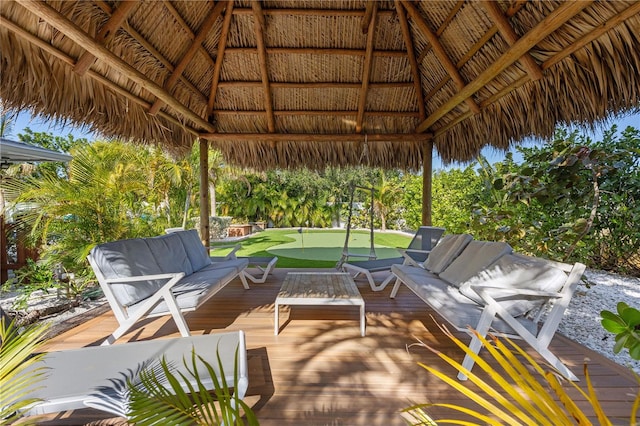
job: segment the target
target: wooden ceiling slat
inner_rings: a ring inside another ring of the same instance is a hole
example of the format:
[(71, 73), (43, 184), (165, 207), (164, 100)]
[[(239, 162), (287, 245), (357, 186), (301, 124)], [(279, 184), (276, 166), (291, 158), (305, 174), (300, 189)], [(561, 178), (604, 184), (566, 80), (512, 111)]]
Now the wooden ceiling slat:
[(260, 2), (252, 2), (252, 6), (254, 19), (254, 24), (259, 62), (261, 74), (264, 93), (264, 98), (265, 109), (267, 112), (267, 122), (269, 133), (275, 133), (275, 118), (273, 112), (273, 99), (270, 84), (267, 59), (267, 55), (264, 38), (264, 32), (266, 29), (266, 22)]
[[(117, 31), (133, 11), (140, 3), (135, 0), (123, 0), (115, 10), (111, 16), (98, 32), (95, 38), (97, 42), (106, 45), (115, 35)], [(84, 75), (86, 72), (96, 60), (95, 56), (88, 51), (84, 51), (74, 67), (74, 71), (79, 75)]]
[(423, 141), (433, 138), (431, 134), (427, 133), (391, 134), (361, 134), (351, 133), (329, 134), (306, 134), (294, 133), (290, 134), (272, 133), (202, 133), (198, 137), (212, 141), (244, 141), (267, 142), (285, 142), (289, 141), (296, 142), (362, 142), (400, 142)]
[(395, 0), (395, 4), (407, 52), (408, 59), (410, 64), (416, 98), (416, 101), (419, 112), (420, 119), (423, 120), (426, 118), (426, 109), (424, 103), (424, 97), (422, 88), (420, 71), (414, 50), (414, 45), (411, 34), (405, 11), (399, 0)]
[[(512, 46), (517, 42), (518, 36), (509, 23), (497, 2), (484, 0), (481, 3), (490, 16), (505, 40)], [(541, 68), (535, 61), (529, 52), (526, 52), (519, 60), (527, 71), (533, 81), (543, 78), (543, 74)]]
[(67, 18), (47, 4), (39, 2), (33, 2), (26, 0), (15, 0), (23, 7), (61, 31), (71, 40), (86, 50), (90, 50), (99, 59), (105, 62), (112, 68), (161, 99), (174, 110), (204, 129), (211, 131), (215, 131), (214, 127), (197, 114), (182, 104), (163, 88), (151, 80), (139, 71), (98, 43)]
[(446, 114), (456, 107), (460, 103), (483, 87), (538, 43), (584, 9), (591, 5), (592, 1), (580, 1), (578, 2), (566, 2), (561, 4), (554, 12), (547, 16), (526, 34), (522, 37), (509, 49), (476, 78), (441, 106), (416, 128), (417, 132), (425, 131)]
[(229, 2), (226, 10), (219, 42), (213, 74), (212, 81), (208, 103), (208, 110), (211, 115), (215, 105), (215, 99), (220, 78), (220, 74), (225, 54), (226, 47), (231, 21), (233, 9), (233, 1)]
[[(411, 3), (405, 0), (403, 0), (403, 5), (422, 34), (426, 37), (430, 44), (434, 53), (451, 78), (457, 86), (458, 90), (462, 90), (466, 84), (459, 72), (459, 71), (450, 59), (438, 38), (431, 30), (426, 22), (422, 17), (419, 10)], [(468, 97), (464, 100), (472, 112), (478, 113), (480, 112), (480, 108), (472, 98)]]
[(377, 21), (377, 11), (378, 7), (377, 2), (372, 2), (373, 4), (367, 35), (366, 50), (362, 73), (362, 85), (359, 98), (358, 107), (358, 114), (356, 120), (356, 125), (355, 129), (356, 133), (361, 133), (363, 130), (363, 122), (365, 113), (367, 97), (369, 89), (371, 71), (372, 67), (376, 25)]
[[(212, 28), (229, 2), (223, 1), (219, 1), (214, 7), (201, 25), (192, 43), (175, 68), (173, 72), (164, 84), (166, 90), (171, 91), (186, 68), (191, 61)], [(162, 100), (157, 100), (150, 109), (148, 114), (155, 115), (163, 105)]]

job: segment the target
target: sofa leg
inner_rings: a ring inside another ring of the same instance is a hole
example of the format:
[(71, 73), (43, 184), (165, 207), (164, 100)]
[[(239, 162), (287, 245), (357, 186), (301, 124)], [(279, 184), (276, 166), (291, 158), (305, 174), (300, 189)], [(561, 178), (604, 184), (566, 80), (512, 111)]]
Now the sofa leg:
[(241, 281), (244, 288), (248, 290), (250, 288), (247, 281), (244, 270), (239, 273), (239, 277)]
[(393, 288), (390, 295), (390, 298), (395, 298), (400, 286), (402, 283), (402, 281), (398, 278), (397, 277)]

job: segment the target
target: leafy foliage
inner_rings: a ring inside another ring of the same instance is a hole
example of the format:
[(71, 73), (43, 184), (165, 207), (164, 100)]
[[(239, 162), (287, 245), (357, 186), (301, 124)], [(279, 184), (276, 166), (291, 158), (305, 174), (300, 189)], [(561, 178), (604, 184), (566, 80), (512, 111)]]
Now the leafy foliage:
[[(589, 417), (594, 415), (602, 426), (613, 424), (604, 412), (592, 385), (587, 366), (583, 367), (587, 386), (586, 392), (574, 382), (569, 382), (572, 388), (589, 403), (591, 414), (580, 407), (558, 379), (555, 372), (546, 370), (531, 357), (518, 345), (508, 338), (500, 339), (494, 337), (484, 338), (474, 331), (475, 335), (480, 339), (490, 355), (499, 365), (498, 369), (493, 367), (452, 334), (443, 328), (446, 335), (467, 354), (473, 357), (478, 367), (487, 374), (490, 380), (484, 380), (478, 375), (466, 369), (459, 363), (448, 356), (420, 342), (458, 371), (466, 375), (478, 390), (460, 381), (425, 364), (419, 363), (422, 367), (445, 383), (458, 391), (467, 399), (477, 404), (479, 409), (470, 408), (466, 405), (443, 403), (415, 404), (403, 410), (413, 419), (412, 423), (417, 425), (445, 423), (460, 424), (476, 424), (471, 421), (467, 422), (460, 420), (459, 415), (467, 416), (483, 424), (495, 425), (510, 424), (527, 424), (546, 425), (569, 424), (591, 424)], [(429, 408), (442, 407), (457, 413), (453, 418), (434, 420), (429, 414)], [(638, 392), (631, 410), (631, 424), (636, 424), (637, 413), (640, 406), (640, 392)]]
[[(227, 384), (220, 357), (218, 355), (218, 373), (210, 364), (201, 357), (192, 352), (191, 364), (185, 359), (183, 361), (190, 377), (195, 379), (196, 386), (192, 385), (189, 378), (182, 373), (175, 374), (164, 358), (160, 359), (161, 372), (157, 373), (153, 368), (144, 369), (140, 374), (140, 382), (135, 384), (130, 382), (128, 386), (131, 400), (128, 415), (132, 423), (143, 426), (174, 424), (184, 424), (210, 426), (217, 425), (245, 425), (241, 415), (244, 411), (248, 425), (258, 425), (258, 420), (250, 407), (230, 390), (238, 381), (237, 364), (234, 370), (234, 383)], [(204, 379), (198, 369), (198, 361), (204, 365), (213, 384), (215, 399), (203, 384)], [(183, 389), (182, 383), (187, 384), (187, 390)]]
[(48, 328), (47, 324), (37, 324), (31, 325), (22, 330), (15, 326), (14, 322), (7, 323), (7, 318), (3, 315), (0, 319), (0, 390), (0, 424), (11, 424), (20, 416), (22, 411), (39, 401), (35, 399), (26, 397), (42, 378), (45, 373), (45, 367), (31, 368), (43, 359), (43, 353), (32, 355), (43, 346), (43, 338)]
[(633, 359), (640, 360), (640, 311), (627, 305), (625, 302), (619, 302), (616, 307), (617, 313), (606, 310), (601, 311), (602, 320), (601, 323), (606, 330), (616, 335), (613, 351), (617, 354), (625, 348), (629, 349), (629, 354)]

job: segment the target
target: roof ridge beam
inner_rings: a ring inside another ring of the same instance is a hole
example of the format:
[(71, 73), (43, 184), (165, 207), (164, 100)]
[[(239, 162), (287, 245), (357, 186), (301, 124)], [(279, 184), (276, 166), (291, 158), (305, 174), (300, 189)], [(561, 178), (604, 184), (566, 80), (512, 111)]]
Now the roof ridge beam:
[(417, 105), (419, 112), (420, 119), (423, 120), (426, 118), (426, 112), (424, 96), (420, 71), (414, 49), (414, 45), (406, 15), (406, 12), (399, 0), (395, 0), (395, 4), (407, 52), (408, 59), (410, 64)]
[(362, 79), (362, 85), (360, 93), (358, 108), (358, 114), (356, 120), (356, 133), (361, 133), (363, 129), (363, 125), (366, 103), (370, 80), (370, 76), (372, 67), (374, 46), (375, 32), (377, 21), (377, 11), (378, 7), (377, 2), (373, 2), (370, 22), (367, 34), (366, 48), (366, 52), (363, 66)]
[(215, 105), (215, 99), (220, 79), (220, 75), (226, 49), (226, 47), (231, 21), (233, 9), (233, 1), (229, 2), (226, 10), (221, 33), (219, 41), (215, 64), (214, 67), (209, 99), (208, 100), (208, 107), (209, 115), (211, 115)]
[(270, 85), (267, 58), (267, 53), (264, 38), (264, 32), (266, 28), (266, 20), (260, 2), (255, 1), (251, 3), (254, 17), (254, 24), (259, 62), (265, 99), (265, 109), (267, 113), (267, 123), (269, 133), (275, 133), (275, 118), (273, 112), (273, 106), (272, 93)]
[[(482, 0), (481, 3), (492, 19), (500, 32), (509, 45), (512, 46), (518, 41), (518, 36), (508, 21), (497, 2), (493, 1)], [(523, 56), (519, 58), (519, 61), (527, 71), (532, 80), (536, 81), (543, 78), (542, 70), (528, 51)]]
[(361, 143), (366, 142), (409, 142), (430, 140), (433, 135), (429, 133), (392, 133), (386, 134), (382, 133), (370, 134), (343, 133), (333, 134), (270, 133), (201, 133), (198, 137), (212, 141), (246, 141), (269, 142), (353, 142)]
[(74, 23), (51, 6), (45, 3), (26, 0), (16, 0), (20, 5), (62, 32), (67, 37), (85, 50), (90, 50), (98, 59), (103, 61), (127, 78), (138, 84), (144, 89), (161, 99), (179, 113), (199, 126), (209, 131), (216, 131), (213, 126), (193, 111), (181, 103), (161, 86), (151, 80), (145, 75), (93, 39)]
[(416, 128), (416, 133), (425, 131), (441, 118), (456, 107), (462, 101), (483, 87), (516, 61), (525, 53), (530, 50), (538, 43), (592, 3), (592, 1), (563, 2), (555, 11), (546, 17), (522, 37), (474, 80), (468, 84), (460, 91), (443, 104)]
[[(173, 72), (165, 82), (164, 87), (166, 90), (171, 91), (186, 68), (193, 58), (211, 29), (226, 7), (228, 3), (227, 1), (218, 1), (199, 28), (195, 38), (192, 43), (175, 68)], [(164, 104), (160, 99), (157, 99), (148, 111), (150, 115), (155, 115)]]
[[(111, 15), (107, 21), (96, 34), (95, 39), (98, 43), (105, 45), (114, 38), (117, 31), (127, 19), (128, 17), (140, 3), (136, 0), (123, 0)], [(85, 50), (77, 61), (73, 69), (74, 72), (81, 76), (85, 74), (95, 61), (96, 57), (88, 51)]]
[[(434, 53), (437, 57), (460, 91), (466, 86), (466, 82), (464, 81), (457, 68), (447, 54), (437, 36), (435, 35), (421, 15), (419, 10), (412, 4), (405, 0), (402, 0), (404, 7), (421, 32), (428, 39)], [(469, 96), (464, 99), (471, 111), (478, 113), (480, 112), (480, 108), (474, 100)]]

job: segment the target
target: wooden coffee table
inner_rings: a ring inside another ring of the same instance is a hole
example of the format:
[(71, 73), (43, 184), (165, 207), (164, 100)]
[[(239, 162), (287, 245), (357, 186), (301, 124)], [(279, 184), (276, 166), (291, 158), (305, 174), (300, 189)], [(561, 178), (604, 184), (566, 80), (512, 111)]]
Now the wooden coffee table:
[(361, 335), (365, 337), (365, 303), (349, 273), (315, 272), (290, 272), (286, 276), (275, 301), (275, 317), (274, 334), (279, 335), (279, 305), (329, 305), (360, 306), (360, 323)]

